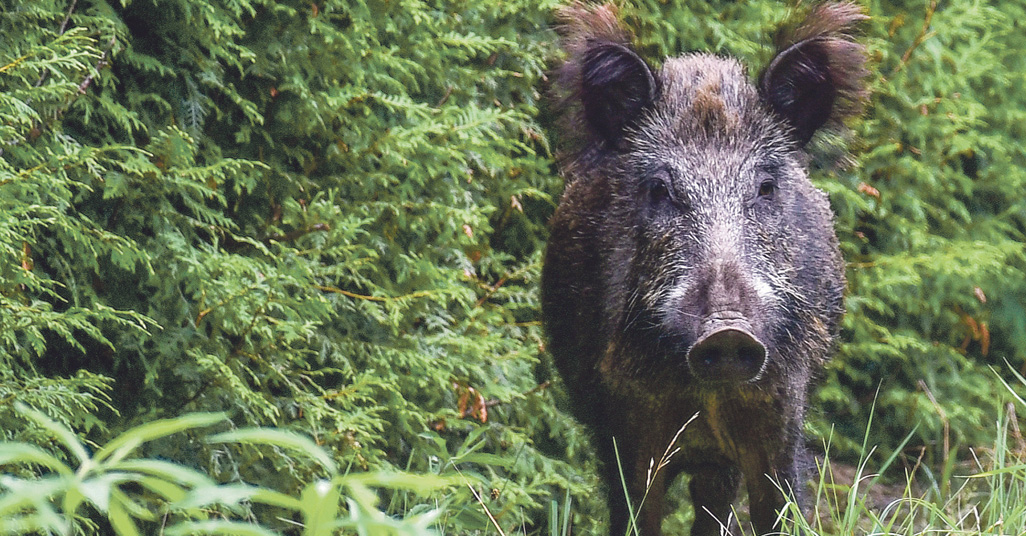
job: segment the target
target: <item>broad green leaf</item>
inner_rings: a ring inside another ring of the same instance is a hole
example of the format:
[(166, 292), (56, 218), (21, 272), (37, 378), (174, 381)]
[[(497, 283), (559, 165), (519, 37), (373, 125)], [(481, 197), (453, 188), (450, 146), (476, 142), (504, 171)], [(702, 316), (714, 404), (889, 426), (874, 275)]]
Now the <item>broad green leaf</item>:
[(0, 494), (0, 518), (10, 515), (14, 515), (29, 507), (34, 506), (39, 509), (40, 505), (49, 504), (53, 498), (69, 487), (69, 479), (61, 478), (49, 478), (45, 477), (30, 480), (26, 480), (0, 474), (0, 487), (4, 488), (4, 493)]
[(113, 501), (107, 512), (108, 518), (117, 535), (120, 536), (138, 536), (140, 533), (137, 526), (132, 518), (119, 501)]
[(334, 531), (336, 522), (340, 513), (340, 507), (341, 487), (337, 481), (319, 480), (307, 485), (301, 493), (301, 511), (303, 516), (304, 536), (330, 536)]
[(186, 489), (168, 480), (160, 478), (147, 476), (142, 476), (134, 479), (134, 481), (161, 497), (165, 501), (172, 503), (183, 500), (187, 495)]
[(113, 488), (111, 496), (111, 506), (112, 510), (116, 506), (126, 512), (132, 517), (151, 522), (158, 519), (157, 513), (140, 504), (127, 494), (118, 488)]
[(115, 490), (117, 485), (126, 481), (131, 480), (131, 475), (124, 473), (106, 473), (91, 477), (79, 482), (75, 488), (84, 498), (88, 500), (101, 512), (106, 512), (109, 508), (111, 497)]
[(418, 474), (377, 471), (379, 472), (356, 473), (344, 476), (340, 481), (344, 484), (357, 484), (364, 486), (407, 490), (423, 496), (436, 491), (455, 486), (463, 486), (463, 479), (455, 475), (443, 476), (428, 474)]

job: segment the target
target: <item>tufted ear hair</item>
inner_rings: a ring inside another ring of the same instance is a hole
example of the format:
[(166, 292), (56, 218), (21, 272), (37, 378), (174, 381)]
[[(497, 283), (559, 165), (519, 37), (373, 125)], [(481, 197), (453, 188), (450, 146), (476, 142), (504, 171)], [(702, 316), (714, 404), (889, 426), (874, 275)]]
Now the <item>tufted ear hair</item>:
[(863, 80), (867, 74), (865, 67), (865, 47), (852, 38), (850, 30), (857, 22), (867, 19), (860, 7), (852, 3), (826, 3), (815, 7), (802, 24), (784, 38), (777, 54), (760, 76), (759, 89), (764, 101), (792, 127), (795, 138), (800, 146), (805, 146), (820, 128), (843, 128), (843, 120), (860, 112), (867, 93)]
[(620, 136), (626, 125), (636, 118), (642, 110), (654, 101), (656, 85), (655, 80), (648, 65), (628, 47), (617, 43), (596, 42), (585, 51), (582, 64), (580, 96), (588, 125), (606, 140), (614, 140)]
[(632, 49), (628, 36), (618, 23), (615, 5), (589, 6), (578, 2), (561, 9), (558, 15), (563, 24), (560, 28), (568, 57), (559, 70), (557, 88), (561, 93), (561, 104), (569, 120), (563, 129), (571, 133), (582, 127), (587, 133), (584, 143), (602, 141), (615, 145), (621, 138), (625, 130), (656, 97), (658, 90), (656, 79), (651, 69)]

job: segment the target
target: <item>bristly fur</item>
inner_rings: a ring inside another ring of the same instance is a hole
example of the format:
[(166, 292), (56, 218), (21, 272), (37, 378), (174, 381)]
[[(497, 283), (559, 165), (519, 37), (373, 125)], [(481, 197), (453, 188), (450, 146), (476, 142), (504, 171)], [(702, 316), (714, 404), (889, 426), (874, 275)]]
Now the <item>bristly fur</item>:
[(759, 77), (759, 87), (766, 99), (772, 101), (771, 95), (767, 95), (768, 73), (772, 72), (779, 62), (787, 60), (791, 51), (799, 51), (806, 62), (813, 56), (829, 59), (826, 75), (836, 92), (831, 112), (820, 131), (828, 134), (843, 135), (848, 134), (844, 124), (847, 119), (858, 115), (862, 112), (869, 93), (862, 80), (869, 74), (865, 66), (866, 57), (864, 45), (855, 40), (853, 33), (856, 24), (869, 18), (857, 3), (826, 3), (815, 6), (798, 26), (780, 33), (776, 42), (778, 50), (776, 59), (768, 65)]
[(575, 170), (587, 161), (596, 159), (603, 142), (591, 129), (587, 128), (582, 103), (582, 73), (589, 51), (602, 44), (618, 45), (632, 49), (630, 35), (619, 24), (617, 7), (611, 4), (591, 5), (578, 1), (559, 9), (556, 16), (560, 24), (556, 29), (561, 35), (562, 48), (567, 52), (567, 57), (556, 73), (556, 82), (554, 87), (555, 107), (559, 114), (560, 132), (574, 134), (569, 139), (563, 140), (563, 151), (560, 155), (561, 166), (568, 181), (576, 175)]
[[(590, 6), (579, 1), (559, 12), (566, 59), (554, 75), (561, 167), (567, 186), (551, 219), (540, 287), (541, 311), (550, 351), (578, 418), (596, 434), (595, 445), (608, 488), (610, 535), (624, 535), (632, 523), (648, 536), (659, 536), (670, 483), (681, 473), (691, 473), (690, 494), (695, 513), (690, 536), (720, 536), (743, 481), (747, 490), (750, 519), (756, 534), (779, 533), (787, 489), (802, 506), (807, 454), (802, 433), (810, 386), (829, 358), (843, 317), (844, 267), (827, 196), (808, 179), (810, 142), (818, 132), (843, 129), (845, 119), (859, 112), (865, 99), (863, 47), (851, 39), (850, 28), (865, 17), (853, 3), (819, 5), (780, 42), (781, 49), (755, 85), (738, 60), (700, 52), (670, 57), (655, 71), (634, 50), (613, 6)], [(652, 472), (651, 461), (663, 455), (668, 444), (677, 456)], [(646, 507), (631, 512), (627, 498), (646, 499)]]

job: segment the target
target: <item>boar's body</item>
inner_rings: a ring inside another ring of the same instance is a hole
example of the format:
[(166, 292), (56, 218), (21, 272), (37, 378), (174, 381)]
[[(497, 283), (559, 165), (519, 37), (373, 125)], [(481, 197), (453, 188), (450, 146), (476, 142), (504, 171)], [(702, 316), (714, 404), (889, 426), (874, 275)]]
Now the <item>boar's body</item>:
[[(862, 17), (854, 5), (834, 4), (819, 6), (788, 40), (754, 87), (737, 61), (700, 53), (669, 59), (658, 72), (651, 69), (633, 52), (610, 7), (567, 7), (565, 45), (570, 55), (559, 78), (565, 112), (564, 135), (573, 144), (562, 166), (568, 184), (552, 221), (542, 280), (542, 308), (550, 348), (580, 420), (592, 427), (607, 475), (612, 534), (623, 535), (629, 522), (611, 437), (616, 439), (628, 489), (635, 505), (648, 493), (637, 523), (646, 536), (659, 535), (663, 497), (668, 484), (680, 471), (692, 474), (690, 490), (695, 509), (692, 535), (716, 534), (728, 515), (742, 478), (748, 489), (752, 522), (759, 533), (772, 532), (783, 500), (778, 484), (800, 495), (804, 448), (802, 426), (809, 382), (828, 358), (842, 313), (843, 269), (827, 197), (809, 182), (803, 147), (816, 130), (837, 125), (856, 110), (862, 97), (862, 49), (842, 32)], [(649, 483), (651, 473), (670, 445), (680, 449)], [(681, 425), (697, 413), (697, 418), (677, 437)]]

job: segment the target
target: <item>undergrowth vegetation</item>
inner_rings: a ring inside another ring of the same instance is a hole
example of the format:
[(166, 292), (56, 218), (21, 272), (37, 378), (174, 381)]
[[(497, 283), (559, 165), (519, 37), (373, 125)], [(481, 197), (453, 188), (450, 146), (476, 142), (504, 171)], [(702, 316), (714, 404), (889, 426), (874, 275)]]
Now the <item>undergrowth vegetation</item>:
[[(0, 323), (0, 532), (166, 534), (588, 533), (603, 530), (603, 514), (589, 439), (563, 410), (567, 403), (544, 351), (536, 293), (546, 221), (561, 190), (547, 137), (546, 72), (555, 55), (551, 1), (413, 0), (119, 0), (5, 0), (0, 7)], [(1023, 5), (1017, 2), (869, 0), (864, 36), (871, 53), (873, 99), (856, 125), (851, 167), (819, 169), (814, 178), (831, 197), (848, 269), (849, 293), (841, 345), (816, 394), (808, 431), (814, 446), (830, 438), (830, 459), (911, 483), (909, 497), (884, 512), (826, 479), (818, 489), (837, 506), (796, 530), (827, 534), (877, 530), (1009, 534), (1023, 531), (1022, 418), (994, 400), (1026, 389), (1014, 376), (1026, 368), (1026, 185)], [(698, 49), (734, 55), (755, 66), (769, 59), (772, 33), (789, 17), (786, 2), (636, 1), (621, 10), (648, 59)], [(685, 526), (689, 513), (668, 521)]]
[[(1026, 533), (1026, 444), (1017, 422), (1026, 410), (1026, 403), (1010, 386), (1008, 392), (999, 397), (997, 418), (989, 427), (995, 438), (993, 445), (982, 445), (971, 450), (971, 457), (936, 473), (929, 466), (918, 464), (905, 468), (903, 477), (890, 482), (882, 476), (899, 460), (898, 452), (892, 452), (882, 465), (871, 463), (876, 448), (868, 443), (869, 433), (864, 438), (858, 463), (840, 475), (827, 456), (818, 466), (818, 479), (814, 482), (815, 512), (805, 517), (794, 502), (783, 512), (785, 533), (818, 536), (841, 534), (893, 534), (910, 535), (943, 534), (1004, 535)], [(1026, 386), (1026, 379), (1014, 371), (1019, 388)], [(904, 438), (905, 443), (911, 438), (911, 434)]]
[[(429, 535), (450, 532), (459, 516), (486, 516), (498, 534), (526, 534), (525, 527), (502, 527), (476, 489), (488, 481), (471, 468), (489, 461), (471, 456), (476, 448), (464, 445), (456, 456), (438, 462), (437, 471), (415, 474), (403, 471), (353, 472), (339, 466), (329, 453), (306, 436), (278, 429), (249, 428), (205, 435), (205, 444), (241, 444), (312, 467), (314, 477), (294, 494), (240, 482), (218, 483), (200, 471), (167, 460), (137, 457), (146, 444), (183, 432), (203, 430), (227, 421), (223, 413), (197, 413), (154, 421), (130, 429), (93, 450), (81, 443), (71, 429), (18, 402), (14, 409), (38, 429), (48, 432), (54, 440), (49, 450), (27, 442), (0, 442), (0, 464), (10, 469), (0, 480), (7, 492), (0, 496), (0, 530), (4, 533), (92, 533), (112, 531), (120, 535), (144, 534), (158, 527), (161, 534), (269, 535), (278, 533), (253, 522), (250, 512), (254, 505), (271, 509), (289, 532), (304, 536), (326, 535), (349, 531), (361, 534)], [(858, 534), (1022, 534), (1026, 529), (1026, 443), (1016, 423), (1018, 412), (1026, 412), (1026, 403), (1011, 386), (1002, 394), (993, 447), (973, 451), (972, 460), (937, 479), (926, 466), (912, 467), (898, 483), (887, 483), (882, 474), (897, 461), (899, 452), (893, 452), (880, 467), (869, 468), (874, 448), (865, 433), (858, 464), (841, 468), (831, 464), (829, 440), (811, 486), (815, 509), (807, 514), (791, 501), (781, 513), (783, 533), (816, 536)], [(581, 530), (572, 524), (570, 493), (559, 501), (552, 499), (547, 522), (538, 532), (561, 536)], [(741, 510), (739, 530), (742, 535), (752, 532)], [(1026, 386), (1026, 378), (1013, 371), (1019, 386)], [(631, 509), (636, 514), (644, 505), (643, 497)], [(675, 454), (668, 446), (666, 460)]]

